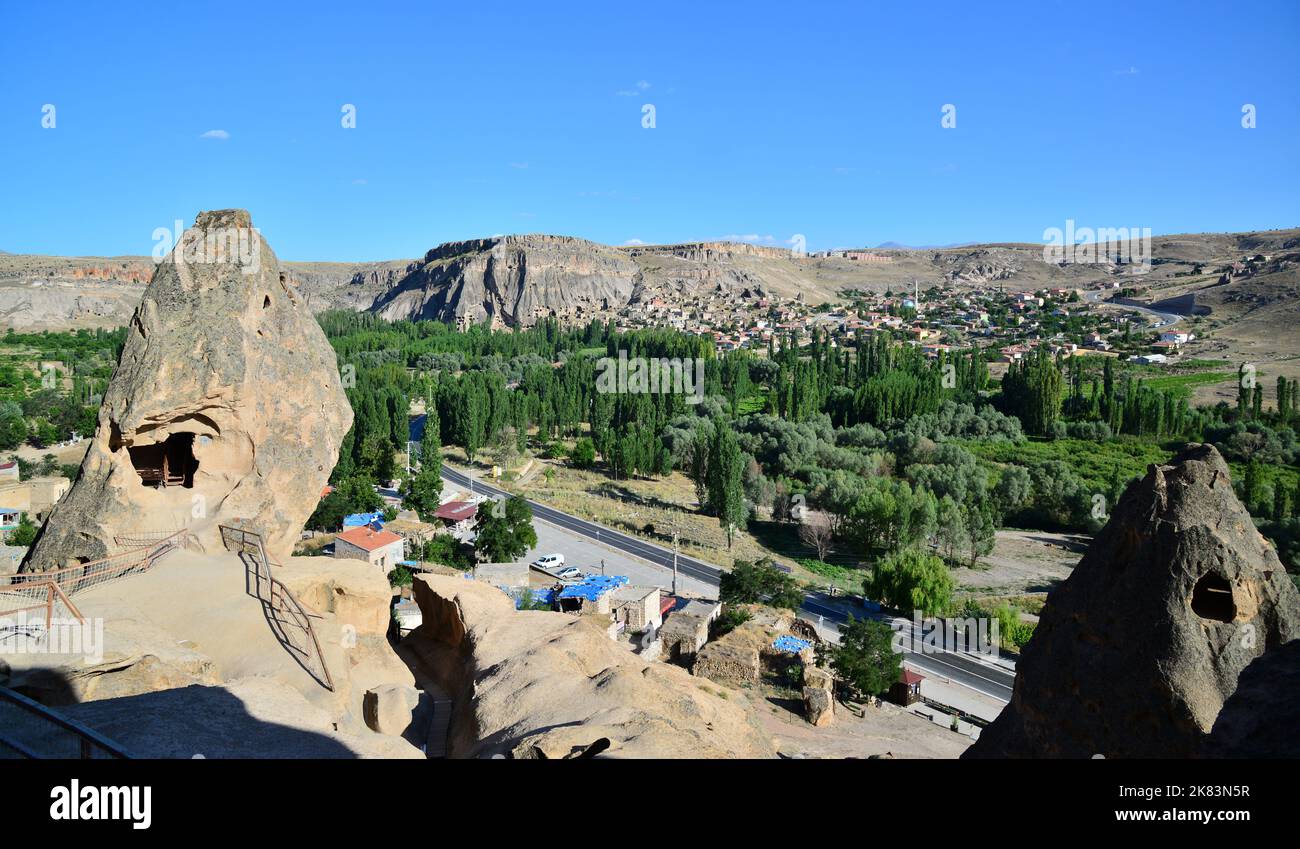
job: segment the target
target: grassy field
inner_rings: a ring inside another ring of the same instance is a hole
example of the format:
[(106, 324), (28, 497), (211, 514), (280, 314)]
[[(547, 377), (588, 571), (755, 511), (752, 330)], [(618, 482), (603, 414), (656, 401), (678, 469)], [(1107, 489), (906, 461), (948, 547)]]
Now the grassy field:
[[(1182, 444), (1177, 442), (1158, 443), (1129, 436), (1124, 436), (1113, 440), (1102, 442), (1072, 439), (1053, 440), (1034, 438), (1020, 444), (977, 441), (965, 441), (961, 443), (979, 458), (997, 465), (1013, 464), (1031, 465), (1050, 460), (1062, 460), (1090, 486), (1102, 491), (1107, 490), (1117, 470), (1121, 481), (1144, 476), (1149, 465), (1168, 462)], [(1260, 468), (1261, 480), (1272, 487), (1280, 480), (1289, 488), (1294, 488), (1300, 468), (1267, 465)], [(1232, 461), (1229, 465), (1233, 482), (1244, 480), (1246, 464)]]
[(1121, 480), (1144, 475), (1148, 464), (1165, 462), (1171, 457), (1172, 450), (1150, 441), (1126, 437), (1100, 442), (1073, 439), (1051, 440), (1035, 438), (1023, 443), (968, 441), (962, 443), (979, 458), (1000, 465), (1008, 464), (1031, 465), (1052, 460), (1064, 461), (1080, 478), (1101, 489), (1107, 489), (1117, 470)]

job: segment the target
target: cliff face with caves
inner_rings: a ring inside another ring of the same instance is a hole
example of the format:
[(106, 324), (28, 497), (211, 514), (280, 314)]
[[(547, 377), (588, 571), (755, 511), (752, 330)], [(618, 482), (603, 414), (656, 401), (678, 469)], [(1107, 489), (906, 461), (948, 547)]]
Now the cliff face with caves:
[(351, 424), (352, 412), (341, 387), (333, 349), (243, 209), (201, 213), (171, 254), (156, 270), (131, 321), (121, 360), (104, 397), (94, 438), (74, 485), (54, 511), (23, 568), (38, 572), (112, 554), (116, 536), (186, 528), (188, 548), (210, 552), (222, 548), (218, 526), (238, 518), (249, 520), (265, 537), (272, 557), (287, 557), (336, 462), (339, 445)]

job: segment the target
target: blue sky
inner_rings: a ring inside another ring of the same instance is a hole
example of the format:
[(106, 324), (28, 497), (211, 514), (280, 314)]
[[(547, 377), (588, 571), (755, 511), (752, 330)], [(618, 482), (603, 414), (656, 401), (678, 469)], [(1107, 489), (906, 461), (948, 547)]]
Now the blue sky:
[[(5, 2), (0, 29), (0, 162), (7, 196), (0, 206), (0, 248), (11, 252), (98, 255), (150, 253), (154, 230), (209, 208), (246, 207), (282, 259), (354, 261), (412, 257), (443, 241), (512, 232), (560, 233), (613, 244), (744, 237), (779, 245), (802, 233), (809, 249), (899, 242), (916, 246), (974, 241), (1039, 241), (1048, 227), (1151, 227), (1154, 233), (1249, 230), (1300, 225), (1300, 57), (1300, 3), (936, 3), (550, 3), (70, 4)], [(1242, 104), (1255, 104), (1257, 127), (1242, 129)], [(341, 127), (343, 104), (356, 106), (356, 128)], [(941, 127), (943, 104), (956, 106), (956, 128)], [(55, 128), (42, 128), (43, 105), (54, 104)], [(655, 128), (642, 128), (643, 105), (655, 106)]]

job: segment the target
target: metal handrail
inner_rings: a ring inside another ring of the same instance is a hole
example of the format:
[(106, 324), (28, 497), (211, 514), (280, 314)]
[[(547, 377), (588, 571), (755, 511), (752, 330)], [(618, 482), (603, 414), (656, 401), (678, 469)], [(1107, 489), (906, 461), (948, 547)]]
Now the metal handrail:
[(19, 602), (25, 601), (40, 602), (15, 607), (0, 603), (0, 617), (42, 608), (46, 609), (46, 629), (50, 627), (56, 601), (62, 603), (72, 615), (80, 621), (85, 620), (69, 597), (84, 590), (130, 575), (148, 571), (161, 557), (179, 548), (179, 539), (185, 530), (170, 532), (146, 533), (131, 537), (117, 537), (119, 545), (123, 539), (142, 540), (154, 536), (153, 542), (94, 561), (42, 572), (24, 572), (0, 576), (0, 600), (17, 598)]
[[(179, 538), (188, 531), (183, 529), (169, 533), (155, 540), (101, 559), (41, 572), (21, 572), (0, 577), (0, 592), (7, 586), (20, 586), (24, 584), (54, 581), (65, 587), (71, 585), (66, 591), (70, 596), (93, 583), (101, 583), (100, 578), (110, 580), (132, 572), (137, 567), (143, 565), (148, 568), (163, 555), (179, 548)], [(146, 534), (118, 536), (117, 541), (143, 539)], [(106, 575), (113, 571), (120, 571), (122, 575)]]
[[(76, 736), (80, 744), (80, 758), (87, 759), (93, 757), (96, 749), (115, 759), (130, 759), (131, 755), (113, 741), (81, 723), (61, 715), (47, 707), (19, 693), (4, 687), (0, 687), (0, 702), (16, 706), (44, 722), (57, 727)], [(42, 756), (34, 749), (6, 736), (0, 728), (0, 746), (4, 746), (29, 759), (38, 759)]]
[[(311, 642), (302, 648), (289, 640), (286, 633), (285, 647), (303, 658), (305, 667), (315, 657), (319, 664), (323, 679), (317, 682), (333, 693), (335, 688), (316, 634), (310, 620), (323, 617), (299, 601), (288, 588), (271, 574), (272, 563), (267, 555), (261, 534), (243, 527), (219, 525), (224, 546), (241, 554), (247, 554), (253, 558), (258, 581), (257, 596), (273, 612), (287, 615), (293, 625), (305, 633)], [(260, 585), (263, 575), (269, 588), (267, 598), (262, 598)]]

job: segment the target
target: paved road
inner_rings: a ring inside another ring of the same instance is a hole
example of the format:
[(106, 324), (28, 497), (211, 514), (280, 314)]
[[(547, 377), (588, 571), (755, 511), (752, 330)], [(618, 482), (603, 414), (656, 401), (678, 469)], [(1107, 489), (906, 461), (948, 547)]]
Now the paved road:
[[(924, 673), (945, 678), (1003, 702), (1009, 701), (1015, 673), (1011, 669), (965, 653), (916, 654), (907, 652), (907, 663)], [(562, 512), (539, 502), (528, 500), (535, 517), (577, 535), (588, 538), (635, 556), (670, 571), (673, 563), (672, 551), (637, 538)], [(838, 636), (838, 625), (847, 620), (848, 614), (843, 605), (809, 596), (805, 598), (801, 616), (821, 624)], [(677, 561), (678, 574), (687, 576), (715, 589), (719, 585), (721, 570), (714, 566), (679, 554)], [(443, 463), (442, 476), (457, 486), (494, 497), (509, 496), (507, 492)], [(860, 615), (891, 622), (895, 618), (863, 609)], [(905, 632), (910, 633), (911, 623), (900, 620)]]
[(1084, 300), (1095, 304), (1108, 304), (1117, 308), (1134, 310), (1144, 314), (1154, 319), (1153, 327), (1157, 329), (1165, 329), (1181, 321), (1185, 317), (1176, 313), (1163, 312), (1144, 307), (1127, 304), (1110, 303), (1101, 299), (1106, 290), (1089, 290), (1084, 292)]

